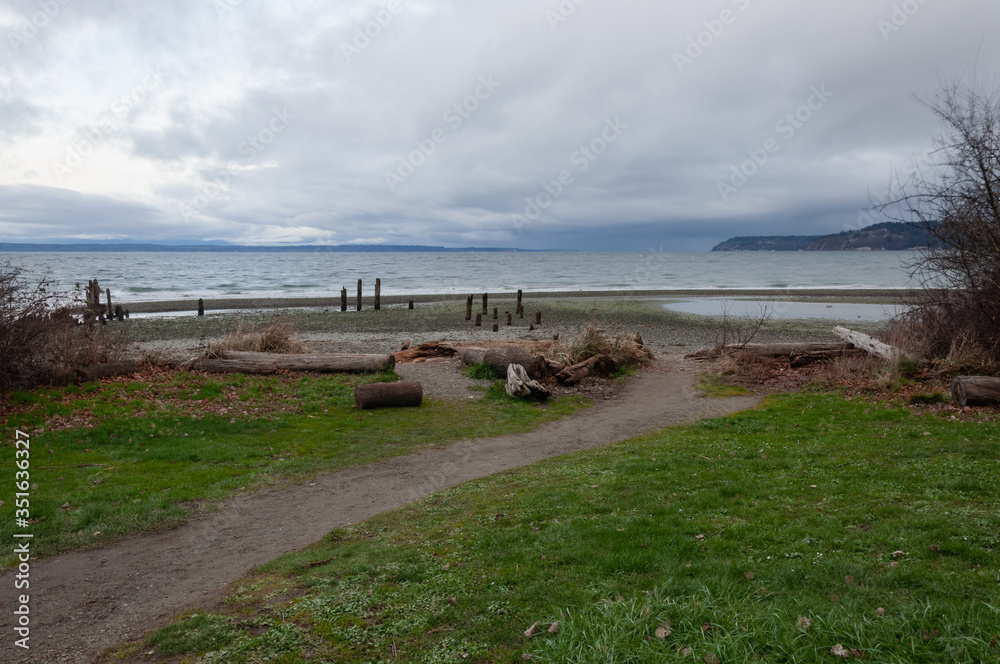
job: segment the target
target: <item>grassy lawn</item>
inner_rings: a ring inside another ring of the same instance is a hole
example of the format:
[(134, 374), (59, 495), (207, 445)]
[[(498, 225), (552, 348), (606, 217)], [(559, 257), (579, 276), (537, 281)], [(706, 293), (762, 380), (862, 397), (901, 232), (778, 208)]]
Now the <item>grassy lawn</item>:
[[(420, 409), (355, 410), (352, 388), (360, 383), (396, 380), (395, 372), (366, 376), (324, 375), (220, 376), (160, 371), (141, 380), (117, 381), (15, 393), (5, 397), (4, 440), (13, 478), (14, 429), (30, 433), (30, 503), (34, 551), (43, 556), (100, 543), (124, 535), (177, 525), (195, 512), (238, 491), (249, 491), (264, 484), (302, 479), (321, 471), (333, 471), (467, 438), (530, 430), (542, 422), (559, 418), (584, 406), (580, 399), (566, 398), (544, 406), (515, 402), (494, 386), (480, 402), (456, 403), (426, 399)], [(0, 522), (0, 538), (12, 539), (13, 518)], [(13, 510), (13, 482), (0, 498)], [(16, 559), (9, 552), (0, 558), (3, 568), (12, 565)]]
[[(294, 662), (519, 662), (528, 655), (533, 662), (829, 662), (861, 657), (870, 662), (996, 662), (1000, 656), (1000, 449), (1000, 427), (994, 422), (963, 422), (833, 394), (804, 393), (771, 398), (758, 410), (678, 428), (601, 449), (566, 456), (469, 483), (330, 535), (303, 551), (277, 559), (234, 587), (226, 602), (212, 613), (197, 611), (139, 643), (121, 646), (107, 661)], [(523, 633), (536, 622), (538, 633), (529, 639)]]

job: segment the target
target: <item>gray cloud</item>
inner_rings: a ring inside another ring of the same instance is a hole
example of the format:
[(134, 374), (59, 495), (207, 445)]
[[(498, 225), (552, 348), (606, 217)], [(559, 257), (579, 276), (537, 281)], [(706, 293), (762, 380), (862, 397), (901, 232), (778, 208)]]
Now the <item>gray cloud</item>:
[[(433, 0), (252, 3), (235, 0), (182, 0), (167, 4), (68, 1), (26, 40), (23, 30), (40, 6), (29, 0), (11, 0), (0, 17), (7, 57), (0, 67), (4, 153), (0, 158), (0, 195), (21, 201), (0, 215), (0, 235), (8, 239), (103, 235), (148, 239), (204, 237), (239, 242), (348, 242), (361, 240), (462, 246), (471, 244), (580, 249), (670, 247), (701, 250), (732, 234), (826, 233), (854, 224), (870, 190), (884, 188), (891, 168), (926, 148), (937, 122), (917, 98), (932, 95), (943, 82), (995, 70), (1000, 50), (984, 32), (1000, 19), (1000, 6), (987, 0), (945, 4), (942, 0), (845, 0), (835, 5), (732, 0), (685, 4), (649, 0), (479, 3)], [(116, 124), (88, 148), (86, 136), (108, 119)], [(626, 127), (613, 142), (600, 138), (609, 120)], [(69, 172), (52, 165), (66, 163), (73, 151), (87, 152)], [(66, 225), (72, 194), (85, 212)], [(135, 95), (152, 70), (156, 83)], [(820, 104), (813, 90), (830, 91)]]

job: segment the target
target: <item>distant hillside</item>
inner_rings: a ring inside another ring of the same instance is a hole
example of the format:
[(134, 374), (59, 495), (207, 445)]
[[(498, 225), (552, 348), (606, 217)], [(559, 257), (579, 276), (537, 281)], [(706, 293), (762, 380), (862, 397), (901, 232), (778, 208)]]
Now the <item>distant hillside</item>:
[(933, 240), (926, 230), (914, 224), (895, 222), (885, 222), (856, 231), (849, 231), (823, 236), (784, 236), (738, 237), (727, 240), (714, 247), (711, 251), (895, 251), (908, 250), (928, 245)]

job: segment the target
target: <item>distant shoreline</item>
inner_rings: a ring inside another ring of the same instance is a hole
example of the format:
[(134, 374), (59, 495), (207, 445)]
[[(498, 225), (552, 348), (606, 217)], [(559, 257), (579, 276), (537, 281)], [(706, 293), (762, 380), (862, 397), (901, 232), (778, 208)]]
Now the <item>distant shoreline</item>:
[[(803, 288), (799, 289), (711, 289), (566, 291), (524, 292), (524, 299), (550, 298), (571, 299), (591, 299), (595, 298), (618, 299), (727, 298), (771, 298), (779, 301), (800, 298), (828, 298), (854, 300), (862, 302), (874, 300), (892, 300), (915, 301), (924, 291), (916, 289)], [(338, 297), (203, 298), (206, 312), (244, 310), (304, 308), (339, 308), (342, 300)], [(189, 311), (197, 311), (198, 299), (121, 302), (132, 313), (163, 313)], [(415, 303), (464, 302), (467, 294), (382, 295), (381, 302), (385, 306), (406, 305), (411, 299)], [(498, 301), (507, 301), (516, 298), (516, 292), (490, 292), (489, 297)], [(374, 298), (369, 294), (362, 298), (363, 309), (372, 309)], [(356, 293), (348, 293), (348, 311), (356, 309)], [(481, 305), (481, 293), (475, 293), (474, 306)]]

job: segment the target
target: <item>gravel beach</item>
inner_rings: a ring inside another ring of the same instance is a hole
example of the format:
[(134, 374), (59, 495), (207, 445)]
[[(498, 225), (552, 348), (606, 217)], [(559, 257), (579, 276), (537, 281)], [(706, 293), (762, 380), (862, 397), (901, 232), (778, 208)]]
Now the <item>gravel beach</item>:
[[(481, 328), (465, 320), (465, 297), (452, 295), (401, 297), (383, 297), (381, 311), (374, 311), (371, 297), (363, 299), (362, 311), (340, 312), (340, 298), (257, 299), (206, 301), (206, 316), (196, 316), (197, 303), (188, 301), (140, 302), (126, 304), (131, 313), (145, 314), (114, 325), (133, 341), (138, 354), (166, 360), (187, 359), (219, 340), (238, 325), (244, 330), (259, 329), (280, 316), (292, 323), (308, 346), (317, 352), (382, 353), (397, 351), (405, 340), (413, 345), (440, 339), (461, 340), (552, 339), (557, 333), (562, 341), (572, 340), (591, 322), (611, 334), (636, 329), (656, 354), (686, 353), (715, 344), (722, 334), (722, 316), (677, 313), (664, 308), (665, 303), (692, 298), (718, 298), (720, 313), (725, 299), (752, 299), (772, 309), (785, 303), (810, 302), (892, 305), (913, 301), (915, 294), (907, 290), (831, 290), (639, 291), (524, 293), (525, 318), (513, 315), (512, 325), (506, 325), (506, 313), (516, 311), (516, 294), (491, 294)], [(877, 331), (881, 323), (855, 320), (771, 318), (754, 340), (760, 342), (836, 340), (831, 329), (839, 323), (867, 332)], [(474, 299), (473, 314), (482, 312), (481, 294)], [(542, 313), (542, 323), (531, 330), (537, 311)], [(494, 306), (498, 311), (498, 320), (492, 320)], [(491, 331), (494, 321), (500, 326), (497, 332)], [(413, 311), (408, 309), (407, 301), (415, 302)], [(736, 325), (747, 323), (736, 316)]]

